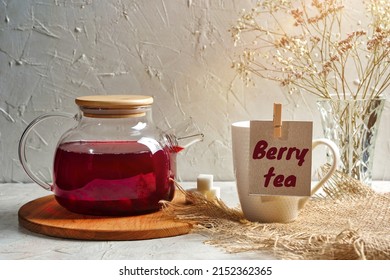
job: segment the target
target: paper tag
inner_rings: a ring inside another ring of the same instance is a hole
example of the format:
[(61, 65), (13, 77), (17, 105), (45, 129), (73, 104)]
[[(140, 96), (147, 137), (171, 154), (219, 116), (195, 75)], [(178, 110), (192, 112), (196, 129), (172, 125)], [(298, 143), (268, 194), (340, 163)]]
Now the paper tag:
[(251, 121), (250, 126), (249, 181), (249, 194), (276, 195), (299, 196), (311, 196), (311, 177), (312, 155), (312, 122), (292, 121), (283, 121), (282, 126), (282, 134), (280, 138), (274, 136), (274, 130), (273, 121)]

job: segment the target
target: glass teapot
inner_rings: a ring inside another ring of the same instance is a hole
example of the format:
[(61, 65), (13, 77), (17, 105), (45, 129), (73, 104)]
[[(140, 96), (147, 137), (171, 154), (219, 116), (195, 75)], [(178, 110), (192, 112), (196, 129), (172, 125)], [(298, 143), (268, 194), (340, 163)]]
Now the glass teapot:
[[(60, 205), (72, 212), (91, 215), (119, 216), (132, 215), (156, 211), (160, 208), (159, 200), (172, 200), (174, 193), (175, 164), (172, 160), (173, 156), (178, 150), (177, 146), (179, 141), (171, 134), (162, 135), (153, 123), (151, 113), (153, 98), (149, 96), (133, 95), (98, 95), (78, 97), (75, 101), (81, 111), (75, 116), (65, 113), (50, 113), (39, 117), (29, 124), (22, 136), (19, 143), (19, 159), (24, 169), (31, 179), (44, 188), (53, 191), (55, 198)], [(26, 157), (26, 143), (28, 136), (36, 124), (50, 117), (70, 117), (75, 118), (77, 124), (62, 135), (57, 145), (54, 157), (53, 172), (53, 183), (49, 184), (41, 180), (31, 169)], [(204, 136), (199, 134), (192, 137), (201, 140)]]

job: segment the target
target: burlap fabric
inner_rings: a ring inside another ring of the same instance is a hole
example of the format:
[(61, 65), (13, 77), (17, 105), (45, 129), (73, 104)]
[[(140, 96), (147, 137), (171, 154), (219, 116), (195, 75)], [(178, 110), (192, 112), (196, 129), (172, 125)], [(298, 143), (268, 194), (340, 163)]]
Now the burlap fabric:
[[(224, 248), (228, 252), (233, 253), (247, 251), (257, 251), (270, 252), (280, 259), (378, 259), (390, 259), (390, 193), (383, 194), (374, 192), (371, 188), (341, 173), (336, 173), (324, 188), (324, 195), (313, 197), (300, 212), (298, 219), (293, 222), (284, 224), (274, 223), (267, 224), (251, 222), (245, 219), (240, 208), (229, 208), (220, 200), (212, 202), (195, 193), (187, 192), (178, 186), (190, 203), (185, 205), (174, 204), (169, 202), (163, 202), (166, 213), (179, 219), (194, 223), (193, 231), (204, 234), (209, 238), (205, 243)], [(324, 167), (322, 171), (325, 172), (328, 167)]]

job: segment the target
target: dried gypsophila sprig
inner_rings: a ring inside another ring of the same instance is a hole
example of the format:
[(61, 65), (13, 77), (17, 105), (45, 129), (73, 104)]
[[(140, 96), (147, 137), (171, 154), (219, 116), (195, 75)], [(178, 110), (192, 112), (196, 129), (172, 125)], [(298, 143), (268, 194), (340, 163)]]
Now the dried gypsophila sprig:
[(244, 45), (244, 51), (239, 55), (238, 60), (233, 62), (233, 66), (247, 84), (253, 83), (252, 74), (270, 80), (277, 81), (283, 86), (288, 86), (290, 94), (298, 90), (302, 90), (324, 98), (330, 98), (333, 93), (340, 99), (344, 99), (349, 92), (353, 98), (374, 98), (382, 95), (390, 84), (389, 62), (390, 46), (390, 1), (384, 0), (372, 0), (365, 2), (367, 15), (371, 20), (364, 30), (360, 21), (356, 23), (356, 30), (345, 31), (345, 8), (342, 0), (330, 0), (324, 1), (314, 0), (309, 4), (303, 0), (266, 0), (260, 1), (249, 12), (243, 11), (235, 26), (230, 29), (235, 45), (244, 44), (246, 39), (250, 39), (250, 45)]

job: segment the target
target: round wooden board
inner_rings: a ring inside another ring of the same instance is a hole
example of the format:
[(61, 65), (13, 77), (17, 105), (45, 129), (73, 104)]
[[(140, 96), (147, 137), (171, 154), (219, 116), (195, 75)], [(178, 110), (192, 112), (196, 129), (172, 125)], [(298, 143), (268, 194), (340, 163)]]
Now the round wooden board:
[[(70, 239), (91, 240), (103, 240), (107, 241), (114, 240), (141, 240), (166, 237), (181, 235), (186, 234), (191, 230), (191, 224), (174, 220), (170, 217), (168, 217), (161, 211), (143, 215), (123, 217), (109, 217), (82, 215), (70, 212), (65, 209), (58, 204), (53, 195), (49, 195), (29, 202), (22, 206), (19, 210), (18, 215), (20, 225), (33, 232), (51, 236)], [(177, 203), (184, 203), (185, 199), (181, 192), (177, 191), (174, 200)]]

